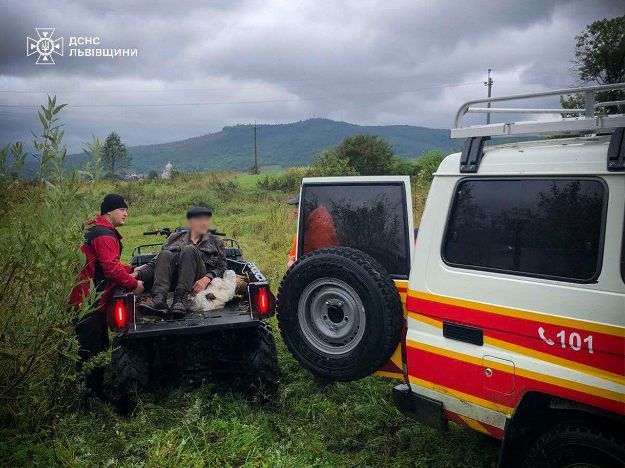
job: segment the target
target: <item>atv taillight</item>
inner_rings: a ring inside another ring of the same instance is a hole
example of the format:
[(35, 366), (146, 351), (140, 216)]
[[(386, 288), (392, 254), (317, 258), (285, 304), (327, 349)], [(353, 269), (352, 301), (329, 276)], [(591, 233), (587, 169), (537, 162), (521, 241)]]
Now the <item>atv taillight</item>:
[(114, 305), (113, 316), (114, 322), (116, 327), (121, 329), (125, 327), (127, 319), (127, 312), (124, 300), (121, 299), (116, 300)]
[(250, 310), (253, 318), (258, 319), (264, 319), (273, 315), (275, 308), (275, 299), (270, 290), (269, 285), (265, 282), (260, 282), (256, 283), (250, 283), (248, 287), (250, 306)]
[(107, 322), (111, 331), (116, 332), (123, 332), (127, 330), (130, 325), (134, 324), (135, 296), (132, 292), (125, 292), (120, 288), (115, 295), (107, 308), (106, 315)]
[(269, 311), (269, 295), (267, 287), (262, 287), (258, 289), (257, 298), (257, 309), (261, 315), (266, 315)]

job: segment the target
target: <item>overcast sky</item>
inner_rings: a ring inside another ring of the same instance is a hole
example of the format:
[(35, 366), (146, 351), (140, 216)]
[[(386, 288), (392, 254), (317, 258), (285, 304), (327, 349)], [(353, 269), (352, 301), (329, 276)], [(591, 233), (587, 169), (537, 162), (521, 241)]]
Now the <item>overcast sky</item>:
[[(69, 105), (62, 115), (70, 151), (78, 151), (92, 133), (102, 138), (115, 129), (129, 145), (163, 142), (206, 134), (237, 123), (284, 123), (318, 116), (361, 124), (407, 124), (449, 129), (456, 108), (464, 101), (485, 95), (486, 69), (493, 68), (493, 96), (553, 89), (578, 84), (571, 68), (575, 35), (596, 19), (624, 14), (625, 0), (581, 0), (559, 1), (535, 0), (434, 0), (274, 1), (224, 0), (200, 2), (162, 0), (52, 1), (0, 0), (0, 144), (16, 139), (29, 140), (30, 130), (38, 130), (35, 105), (42, 103), (47, 92)], [(35, 28), (56, 28), (53, 38), (64, 37), (64, 56), (54, 56), (56, 65), (36, 65), (37, 54), (26, 56), (26, 37), (38, 38)], [(92, 47), (138, 49), (137, 57), (70, 57), (69, 36), (98, 36), (101, 44)]]

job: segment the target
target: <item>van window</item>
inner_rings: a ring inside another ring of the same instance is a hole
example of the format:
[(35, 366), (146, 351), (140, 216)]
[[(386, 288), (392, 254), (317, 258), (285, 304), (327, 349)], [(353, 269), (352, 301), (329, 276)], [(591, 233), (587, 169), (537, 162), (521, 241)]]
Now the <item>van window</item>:
[(341, 246), (356, 248), (370, 255), (383, 265), (392, 276), (398, 278), (407, 278), (410, 270), (409, 227), (406, 210), (405, 188), (403, 183), (342, 183), (307, 184), (302, 187), (298, 250), (298, 257), (319, 248)]
[(487, 270), (520, 275), (543, 277), (579, 282), (593, 282), (598, 276), (600, 271), (605, 205), (605, 188), (601, 181), (594, 179), (543, 179), (530, 178), (497, 180), (487, 179), (461, 181), (457, 187), (443, 246), (443, 260), (453, 266)]

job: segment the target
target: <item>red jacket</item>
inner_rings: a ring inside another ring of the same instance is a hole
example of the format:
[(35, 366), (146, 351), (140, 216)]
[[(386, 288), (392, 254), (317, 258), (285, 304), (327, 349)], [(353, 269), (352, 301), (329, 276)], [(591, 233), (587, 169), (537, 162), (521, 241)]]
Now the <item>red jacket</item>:
[(132, 270), (132, 266), (121, 263), (120, 256), (122, 250), (121, 235), (104, 217), (99, 216), (87, 223), (91, 227), (86, 231), (85, 240), (80, 249), (85, 255), (86, 261), (79, 275), (80, 282), (72, 291), (69, 298), (69, 303), (77, 307), (81, 304), (83, 297), (89, 297), (89, 279), (93, 280), (97, 290), (103, 292), (99, 304), (100, 310), (106, 310), (106, 306), (110, 301), (113, 288), (118, 286), (131, 290), (137, 288), (137, 280), (129, 274)]
[(336, 246), (339, 244), (336, 228), (331, 214), (324, 205), (320, 205), (309, 214), (304, 227), (304, 239), (303, 254), (307, 254), (317, 249)]

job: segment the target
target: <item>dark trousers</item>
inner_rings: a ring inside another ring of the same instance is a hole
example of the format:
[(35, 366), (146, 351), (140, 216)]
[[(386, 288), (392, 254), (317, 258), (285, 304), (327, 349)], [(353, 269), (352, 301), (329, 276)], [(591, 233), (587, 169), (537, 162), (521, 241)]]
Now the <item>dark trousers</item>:
[(148, 286), (153, 281), (152, 290), (153, 293), (159, 292), (164, 293), (181, 289), (187, 292), (191, 292), (194, 282), (206, 275), (206, 267), (201, 257), (201, 253), (194, 245), (187, 245), (182, 248), (180, 252), (174, 252), (167, 250), (162, 250), (158, 255), (153, 278), (145, 278), (142, 272), (141, 278)]
[[(94, 311), (85, 316), (82, 320), (75, 325), (75, 331), (79, 345), (78, 357), (79, 355), (78, 370), (79, 372), (85, 363), (98, 354), (108, 349), (109, 345), (107, 320), (106, 315), (103, 311)], [(101, 396), (104, 372), (104, 368), (100, 367), (96, 367), (87, 373), (85, 377), (85, 384), (88, 390), (97, 395)]]

